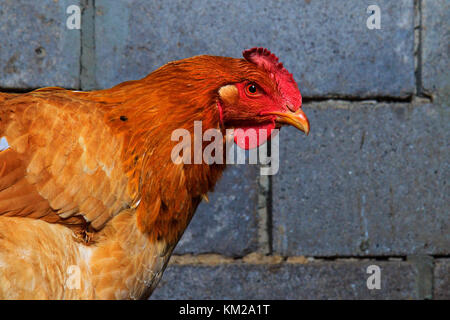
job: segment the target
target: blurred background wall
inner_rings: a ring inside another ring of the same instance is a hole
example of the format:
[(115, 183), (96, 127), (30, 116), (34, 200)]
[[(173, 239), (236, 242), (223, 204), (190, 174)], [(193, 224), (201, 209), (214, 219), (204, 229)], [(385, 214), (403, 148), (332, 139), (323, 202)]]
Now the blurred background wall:
[[(405, 299), (450, 299), (449, 154), (450, 129), (449, 102), (450, 1), (444, 0), (350, 0), (346, 1), (316, 0), (279, 1), (135, 0), (0, 0), (0, 91), (23, 92), (46, 85), (85, 90), (109, 87), (121, 82), (142, 77), (169, 61), (204, 54), (240, 57), (243, 49), (261, 46), (272, 50), (294, 75), (304, 98), (304, 110), (311, 122), (311, 134), (307, 137), (289, 128), (283, 129), (280, 138), (280, 171), (274, 176), (260, 176), (256, 165), (231, 165), (207, 203), (202, 204), (184, 235), (152, 299), (233, 299), (352, 299), (356, 298)], [(82, 10), (81, 29), (68, 29), (66, 8), (74, 4)], [(370, 264), (381, 268), (381, 289), (369, 290), (366, 284)], [(368, 5), (379, 5), (382, 29), (368, 29), (367, 21), (373, 12), (367, 12)]]

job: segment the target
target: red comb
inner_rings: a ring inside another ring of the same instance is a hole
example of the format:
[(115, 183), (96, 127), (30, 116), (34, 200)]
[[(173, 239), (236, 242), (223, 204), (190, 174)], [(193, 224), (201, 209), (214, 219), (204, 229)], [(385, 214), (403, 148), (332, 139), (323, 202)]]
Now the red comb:
[(243, 56), (247, 61), (255, 64), (271, 72), (285, 74), (283, 75), (289, 76), (290, 80), (294, 81), (293, 76), (286, 70), (281, 62), (279, 62), (279, 58), (275, 54), (271, 53), (268, 49), (260, 47), (256, 47), (251, 49), (245, 50), (242, 52)]

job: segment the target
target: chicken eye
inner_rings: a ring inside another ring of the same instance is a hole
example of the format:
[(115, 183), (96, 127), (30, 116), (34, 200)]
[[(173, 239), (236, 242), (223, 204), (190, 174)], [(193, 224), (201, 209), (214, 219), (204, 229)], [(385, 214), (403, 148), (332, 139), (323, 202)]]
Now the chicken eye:
[(256, 95), (258, 93), (258, 89), (257, 89), (256, 85), (252, 84), (248, 84), (250, 85), (247, 85), (246, 90), (249, 95)]

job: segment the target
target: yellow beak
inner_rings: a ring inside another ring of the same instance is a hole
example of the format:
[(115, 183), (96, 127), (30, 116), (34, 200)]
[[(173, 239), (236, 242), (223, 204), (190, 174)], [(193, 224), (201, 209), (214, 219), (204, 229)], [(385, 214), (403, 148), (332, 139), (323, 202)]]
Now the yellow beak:
[(303, 131), (307, 136), (310, 130), (310, 126), (309, 121), (302, 109), (298, 109), (295, 113), (287, 111), (288, 112), (268, 112), (264, 114), (266, 114), (277, 115), (276, 122), (291, 125), (302, 131)]

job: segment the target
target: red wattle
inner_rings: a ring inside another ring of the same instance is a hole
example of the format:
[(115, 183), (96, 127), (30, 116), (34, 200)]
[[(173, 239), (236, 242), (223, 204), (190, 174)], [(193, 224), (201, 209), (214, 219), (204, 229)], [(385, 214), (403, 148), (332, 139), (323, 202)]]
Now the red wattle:
[(270, 137), (274, 128), (275, 128), (275, 123), (271, 122), (271, 123), (251, 127), (239, 128), (234, 129), (234, 140), (237, 145), (241, 148), (247, 150), (255, 148), (265, 143)]

